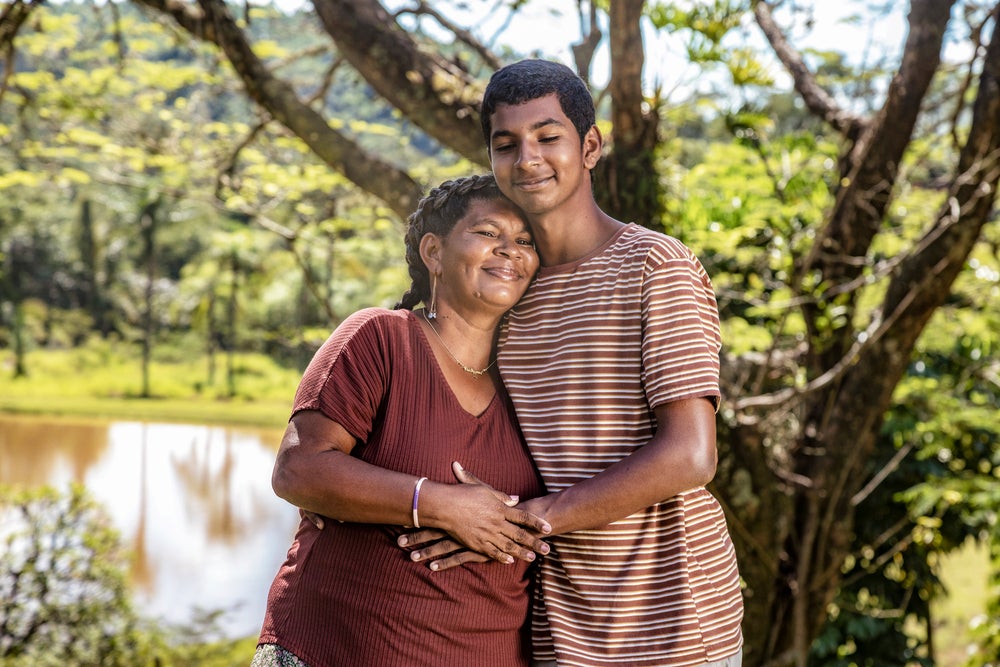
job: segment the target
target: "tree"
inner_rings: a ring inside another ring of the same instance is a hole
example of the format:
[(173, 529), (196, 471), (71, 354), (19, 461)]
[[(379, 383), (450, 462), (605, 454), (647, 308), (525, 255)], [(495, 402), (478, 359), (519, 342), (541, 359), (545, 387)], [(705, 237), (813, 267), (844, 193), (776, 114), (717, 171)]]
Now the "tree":
[[(893, 557), (926, 533), (949, 549), (959, 535), (930, 529), (920, 510), (947, 517), (973, 505), (920, 485), (930, 478), (963, 482), (960, 500), (1000, 466), (990, 451), (997, 429), (977, 416), (1000, 407), (995, 381), (995, 338), (972, 332), (948, 351), (926, 333), (948, 329), (940, 314), (956, 318), (996, 299), (971, 290), (976, 263), (993, 261), (983, 242), (996, 244), (995, 196), (1000, 170), (1000, 38), (995, 37), (1000, 3), (965, 0), (911, 0), (906, 42), (882, 80), (875, 71), (845, 72), (846, 64), (800, 52), (781, 27), (782, 12), (795, 3), (744, 2), (644, 3), (612, 2), (607, 22), (612, 58), (609, 92), (612, 150), (597, 178), (596, 191), (617, 217), (657, 224), (662, 209), (669, 232), (690, 236), (716, 280), (730, 348), (724, 360), (727, 405), (719, 415), (721, 462), (715, 488), (727, 507), (746, 584), (748, 665), (805, 665), (834, 618), (870, 565)], [(445, 161), (462, 168), (487, 166), (476, 117), (478, 91), (499, 57), (423, 1), (401, 4), (394, 14), (376, 0), (313, 0), (313, 8), (330, 50), (329, 77), (352, 75), (439, 146)], [(621, 47), (640, 43), (642, 20), (688, 38), (690, 58), (723, 65), (739, 90), (775, 90), (760, 55), (725, 41), (748, 17), (791, 79), (799, 107), (811, 117), (809, 129), (775, 136), (766, 113), (751, 99), (724, 117), (736, 143), (724, 159), (697, 168), (746, 164), (739, 187), (692, 202), (693, 180), (673, 179), (667, 148), (678, 145), (655, 120), (673, 112), (661, 99), (642, 93), (640, 49)], [(291, 80), (254, 35), (252, 15), (237, 19), (223, 0), (132, 0), (224, 54), (247, 94), (267, 118), (283, 125), (329, 166), (403, 218), (421, 193), (421, 172), (370, 148), (334, 118), (316, 87)], [(946, 435), (961, 421), (973, 434), (954, 454), (977, 462), (977, 478), (960, 479), (955, 469), (930, 465), (926, 429)], [(575, 50), (582, 74), (590, 70), (598, 4), (579, 3), (591, 29)], [(851, 106), (828, 74), (835, 70), (864, 88), (868, 106)], [(947, 38), (967, 45), (965, 63), (946, 62), (942, 56)], [(443, 46), (419, 28), (426, 22), (455, 35), (454, 43)], [(961, 535), (994, 530), (969, 513)], [(925, 423), (949, 404), (963, 411), (930, 426)], [(892, 529), (871, 534), (874, 513)], [(935, 392), (925, 381), (929, 367), (939, 374)], [(701, 214), (711, 215), (702, 227), (682, 225)], [(894, 507), (895, 514), (873, 510), (876, 499)], [(755, 198), (754, 207), (734, 202), (736, 193)], [(900, 605), (902, 612), (926, 619), (926, 611)]]
[[(743, 570), (748, 584), (748, 641), (751, 664), (806, 664), (809, 647), (824, 625), (852, 544), (857, 494), (871, 481), (864, 466), (873, 453), (896, 387), (906, 373), (917, 342), (932, 315), (948, 300), (953, 284), (994, 212), (1000, 148), (1000, 39), (985, 40), (986, 25), (995, 25), (998, 6), (968, 3), (968, 16), (978, 16), (980, 45), (975, 60), (969, 123), (956, 130), (958, 159), (941, 186), (946, 196), (916, 242), (874, 267), (872, 251), (898, 193), (902, 168), (931, 84), (940, 69), (944, 32), (951, 23), (954, 1), (916, 0), (910, 3), (909, 36), (893, 78), (876, 113), (863, 117), (836, 103), (778, 27), (769, 2), (753, 2), (754, 18), (775, 54), (793, 77), (795, 89), (808, 110), (840, 136), (839, 179), (832, 183), (833, 203), (810, 246), (799, 255), (787, 284), (806, 332), (797, 346), (785, 347), (794, 337), (776, 336), (774, 350), (763, 358), (727, 359), (728, 366), (745, 369), (745, 376), (768, 378), (753, 396), (741, 396), (723, 418), (729, 453), (750, 476), (749, 489), (769, 510), (753, 522), (736, 516)], [(315, 10), (340, 54), (385, 98), (432, 137), (465, 157), (481, 163), (473, 101), (461, 93), (477, 88), (471, 70), (421, 50), (414, 39), (380, 3), (369, 0), (314, 0)], [(302, 119), (313, 116), (288, 87), (277, 85), (221, 1), (202, 0), (195, 6), (139, 0), (169, 15), (193, 34), (213, 42), (225, 52), (253, 98), (305, 140)], [(612, 66), (614, 136), (626, 145), (648, 130), (626, 118), (641, 118), (645, 98), (635, 94), (640, 68), (619, 53)], [(414, 190), (398, 169), (365, 158), (366, 172), (380, 174), (380, 184), (407, 183), (389, 195), (350, 175), (352, 168), (326, 147), (344, 143), (344, 136), (322, 129), (309, 145), (357, 184), (408, 211)], [(622, 36), (633, 39), (641, 16), (630, 3), (615, 3), (610, 22), (612, 48)], [(648, 165), (610, 158), (617, 178), (634, 169), (630, 183), (650, 183)], [(884, 292), (875, 305), (860, 302), (869, 283), (877, 283)], [(732, 477), (719, 483), (722, 496), (730, 498)], [(781, 432), (772, 430), (777, 414), (785, 419)]]
[(28, 492), (0, 489), (0, 513), (4, 546), (0, 554), (0, 591), (5, 602), (0, 613), (0, 658), (5, 666), (78, 664), (129, 665), (148, 664), (152, 657), (151, 637), (143, 634), (129, 598), (125, 578), (127, 560), (104, 512), (77, 487), (62, 495), (50, 489)]

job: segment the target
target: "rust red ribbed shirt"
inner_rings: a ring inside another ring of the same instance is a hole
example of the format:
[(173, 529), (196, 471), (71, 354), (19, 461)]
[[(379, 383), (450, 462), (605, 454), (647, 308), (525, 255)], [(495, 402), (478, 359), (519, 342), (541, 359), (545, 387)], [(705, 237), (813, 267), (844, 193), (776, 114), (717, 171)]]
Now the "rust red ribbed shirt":
[[(436, 667), (515, 667), (528, 664), (523, 631), (528, 615), (529, 567), (521, 561), (507, 567), (498, 563), (470, 564), (435, 574), (423, 563), (413, 563), (394, 541), (404, 528), (397, 526), (328, 522), (322, 532), (304, 519), (271, 588), (260, 643), (279, 643), (314, 667), (406, 665)], [(541, 483), (521, 438), (506, 394), (498, 394), (481, 416), (465, 413), (444, 377), (412, 312), (368, 309), (350, 316), (318, 351), (300, 383), (293, 411), (318, 410), (342, 425), (361, 442), (353, 454), (376, 465), (452, 484), (451, 462), (457, 460), (493, 487), (526, 499), (541, 493)]]

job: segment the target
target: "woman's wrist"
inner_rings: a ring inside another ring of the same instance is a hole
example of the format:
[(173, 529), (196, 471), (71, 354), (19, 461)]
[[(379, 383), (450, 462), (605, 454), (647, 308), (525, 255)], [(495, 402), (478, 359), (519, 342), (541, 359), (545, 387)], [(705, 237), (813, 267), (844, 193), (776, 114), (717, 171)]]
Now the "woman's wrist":
[(419, 529), (421, 526), (419, 519), (419, 502), (421, 489), (423, 484), (427, 479), (426, 477), (420, 477), (415, 483), (412, 496), (411, 513), (411, 518), (412, 526)]

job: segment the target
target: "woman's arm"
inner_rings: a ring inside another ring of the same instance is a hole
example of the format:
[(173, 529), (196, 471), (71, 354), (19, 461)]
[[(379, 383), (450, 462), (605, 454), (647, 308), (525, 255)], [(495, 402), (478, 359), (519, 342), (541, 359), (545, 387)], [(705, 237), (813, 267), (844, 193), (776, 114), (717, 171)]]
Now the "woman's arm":
[[(272, 475), (272, 487), (278, 496), (307, 511), (342, 521), (409, 526), (413, 524), (412, 508), (417, 477), (375, 466), (350, 455), (357, 442), (343, 426), (317, 411), (302, 411), (292, 418), (283, 436)], [(440, 484), (427, 480), (421, 485), (417, 510), (420, 526), (442, 530), (459, 542), (498, 561), (509, 563), (516, 557), (530, 562), (543, 544), (534, 534), (547, 532), (548, 523), (524, 510), (509, 506), (510, 497), (485, 485)]]

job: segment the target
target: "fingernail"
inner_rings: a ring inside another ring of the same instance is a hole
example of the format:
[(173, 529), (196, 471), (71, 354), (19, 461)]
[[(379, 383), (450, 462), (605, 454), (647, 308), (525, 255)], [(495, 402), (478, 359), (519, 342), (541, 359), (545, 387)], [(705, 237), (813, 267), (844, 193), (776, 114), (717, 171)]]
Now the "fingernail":
[(550, 550), (550, 546), (546, 543), (543, 543), (539, 551), (543, 554), (548, 554)]
[(510, 496), (509, 496), (514, 503), (518, 503), (519, 501), (519, 496), (517, 495), (512, 495)]
[(439, 565), (436, 561), (431, 563), (429, 567), (432, 571), (436, 571), (439, 569)]
[(536, 560), (535, 559), (535, 553), (533, 552), (529, 552), (527, 556), (527, 560), (530, 561)]
[(407, 536), (400, 536), (398, 539), (398, 545), (401, 546), (407, 546), (408, 542), (409, 542)]
[(542, 527), (542, 531), (545, 533), (550, 533), (552, 529), (550, 524), (545, 523)]
[(453, 464), (460, 470), (464, 471), (464, 467), (458, 462), (457, 461)]
[(411, 552), (410, 556), (413, 561), (417, 561), (420, 560), (421, 555), (420, 551), (415, 551)]
[(508, 554), (509, 555), (506, 555), (503, 561), (503, 562), (507, 564), (511, 564), (515, 561), (514, 557)]

